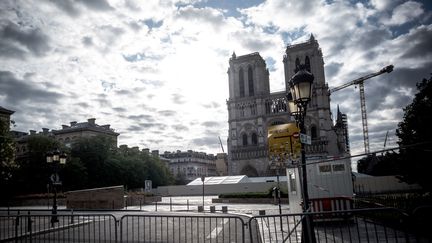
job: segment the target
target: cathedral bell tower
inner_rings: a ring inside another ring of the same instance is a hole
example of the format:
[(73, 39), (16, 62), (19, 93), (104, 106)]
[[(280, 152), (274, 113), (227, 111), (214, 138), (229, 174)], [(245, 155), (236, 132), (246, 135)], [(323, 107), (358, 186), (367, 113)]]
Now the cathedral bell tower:
[(228, 77), (229, 79), (229, 100), (227, 101), (229, 130), (228, 145), (229, 165), (228, 163), (229, 174), (245, 174), (249, 176), (256, 176), (263, 175), (267, 168), (267, 163), (262, 159), (266, 157), (267, 150), (266, 139), (265, 108), (265, 100), (270, 95), (269, 80), (269, 74), (264, 59), (257, 53), (253, 53), (241, 56), (236, 56), (234, 52), (229, 61)]
[(289, 90), (288, 86), (291, 77), (297, 72), (300, 65), (304, 65), (308, 71), (312, 73), (315, 78), (312, 87), (312, 96), (307, 108), (307, 114), (305, 120), (306, 133), (311, 136), (314, 146), (308, 146), (309, 152), (315, 156), (324, 156), (338, 154), (342, 153), (336, 143), (331, 143), (328, 141), (336, 141), (336, 134), (334, 130), (330, 107), (330, 98), (327, 84), (325, 81), (323, 55), (318, 43), (312, 34), (311, 35), (308, 41), (298, 44), (286, 46), (287, 48), (283, 60), (284, 65), (285, 81), (287, 90)]

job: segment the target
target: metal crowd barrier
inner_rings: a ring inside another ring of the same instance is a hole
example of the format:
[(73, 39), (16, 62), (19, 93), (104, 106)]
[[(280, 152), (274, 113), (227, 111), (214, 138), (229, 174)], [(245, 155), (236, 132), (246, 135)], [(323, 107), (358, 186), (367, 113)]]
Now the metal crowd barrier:
[(105, 242), (117, 239), (117, 222), (114, 216), (109, 214), (58, 214), (55, 216), (56, 222), (52, 225), (53, 215), (49, 214), (39, 214), (16, 215), (0, 215), (0, 242), (76, 242)]
[(255, 216), (251, 218), (248, 223), (250, 228), (256, 228), (255, 233), (250, 229), (250, 236), (251, 242), (301, 242), (302, 230), (302, 220), (305, 215), (310, 215), (314, 223), (314, 231), (316, 242), (324, 242), (328, 243), (333, 242), (431, 242), (431, 239), (412, 234), (407, 229), (407, 215), (396, 209), (392, 208), (374, 208), (372, 209), (362, 209), (339, 211), (328, 212), (274, 215), (267, 215)]
[(310, 216), (313, 220), (316, 242), (432, 242), (429, 238), (415, 234), (408, 230), (412, 219), (407, 219), (407, 215), (393, 208), (375, 208), (373, 209), (360, 209), (340, 211), (304, 213), (300, 214), (264, 215), (251, 217), (248, 221), (243, 220), (244, 216), (208, 214), (170, 214), (152, 213), (132, 214), (128, 211), (109, 213), (91, 212), (59, 212), (54, 218), (50, 211), (37, 211), (25, 210), (25, 213), (16, 213), (0, 214), (0, 242), (192, 242), (228, 242), (302, 242), (302, 220), (305, 215)]
[(73, 212), (67, 213), (63, 212), (53, 215), (48, 211), (36, 211), (26, 210), (24, 214), (11, 213), (7, 215), (0, 215), (0, 242), (228, 242), (245, 242), (245, 235), (245, 222), (241, 217), (226, 215), (180, 215), (142, 214), (130, 215), (127, 211), (119, 212), (118, 219), (112, 214)]
[(245, 231), (244, 222), (242, 218), (238, 216), (234, 216), (222, 215), (220, 216), (214, 215), (141, 215), (125, 215), (121, 218), (120, 231), (120, 242), (183, 242), (187, 243), (200, 242), (245, 242)]

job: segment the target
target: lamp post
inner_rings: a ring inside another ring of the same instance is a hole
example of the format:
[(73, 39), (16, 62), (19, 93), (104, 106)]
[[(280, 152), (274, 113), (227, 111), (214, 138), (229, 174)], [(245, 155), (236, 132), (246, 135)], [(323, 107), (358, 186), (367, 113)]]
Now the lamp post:
[[(304, 65), (301, 65), (299, 71), (291, 78), (289, 86), (290, 92), (287, 96), (289, 108), (294, 116), (302, 134), (306, 134), (304, 121), (308, 103), (311, 98), (311, 91), (314, 75), (307, 71)], [(303, 203), (302, 207), (305, 214), (302, 220), (302, 242), (310, 242), (315, 243), (316, 241), (313, 224), (312, 216), (307, 214), (310, 210), (310, 206), (307, 183), (306, 157), (305, 156), (305, 146), (302, 141), (301, 152), (301, 160), (302, 184)]]
[(205, 176), (203, 175), (202, 174), (201, 179), (203, 184), (202, 185), (202, 206), (204, 211), (204, 196), (205, 198), (204, 194), (205, 196), (204, 191), (205, 193), (204, 189), (205, 181)]
[(51, 226), (54, 227), (54, 223), (59, 222), (57, 215), (57, 186), (62, 184), (61, 183), (58, 173), (59, 169), (59, 165), (63, 165), (66, 164), (66, 155), (65, 153), (61, 153), (57, 148), (56, 150), (52, 152), (48, 152), (46, 155), (46, 161), (48, 164), (52, 164), (54, 169), (54, 173), (50, 176), (50, 179), (54, 192), (53, 204), (51, 222)]

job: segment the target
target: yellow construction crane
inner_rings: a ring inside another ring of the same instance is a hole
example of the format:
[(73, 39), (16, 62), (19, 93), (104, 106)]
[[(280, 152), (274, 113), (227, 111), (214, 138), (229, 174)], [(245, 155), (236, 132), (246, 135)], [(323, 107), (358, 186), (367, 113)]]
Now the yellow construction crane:
[(357, 85), (359, 86), (360, 96), (360, 102), (362, 118), (363, 132), (364, 141), (365, 153), (369, 153), (370, 152), (369, 145), (368, 130), (367, 121), (367, 116), (365, 100), (364, 85), (364, 81), (373, 77), (380, 75), (384, 73), (388, 73), (392, 72), (394, 67), (393, 65), (389, 65), (377, 72), (366, 75), (357, 79), (351, 81), (340, 86), (332, 88), (329, 90), (329, 94), (331, 94), (335, 92), (350, 86), (353, 85)]

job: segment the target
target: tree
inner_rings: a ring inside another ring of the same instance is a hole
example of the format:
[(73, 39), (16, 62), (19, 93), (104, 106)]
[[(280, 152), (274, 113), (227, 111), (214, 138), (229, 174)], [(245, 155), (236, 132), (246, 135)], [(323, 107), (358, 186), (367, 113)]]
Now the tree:
[(9, 133), (9, 124), (4, 120), (0, 118), (0, 191), (5, 192), (3, 193), (9, 194), (10, 187), (10, 183), (12, 178), (13, 173), (18, 167), (15, 161), (15, 143), (13, 139)]
[(49, 182), (49, 175), (53, 172), (51, 167), (46, 162), (46, 156), (47, 152), (56, 149), (64, 150), (59, 142), (52, 137), (40, 135), (30, 135), (27, 139), (27, 152), (24, 157), (16, 160), (20, 168), (14, 174), (14, 191), (25, 193), (38, 193), (46, 191), (46, 186)]
[[(87, 181), (86, 188), (92, 188), (97, 187), (108, 186), (106, 182), (112, 179), (108, 177), (110, 173), (106, 173), (109, 168), (107, 165), (107, 161), (114, 155), (115, 149), (115, 145), (113, 144), (111, 139), (101, 136), (96, 136), (94, 137), (84, 137), (79, 139), (72, 144), (71, 157), (77, 158), (81, 161), (87, 172)], [(113, 184), (109, 184), (110, 187)]]
[(101, 187), (119, 185), (123, 185), (127, 188), (143, 188), (145, 185), (145, 180), (152, 180), (154, 186), (165, 185), (172, 183), (173, 179), (171, 174), (164, 164), (158, 159), (134, 148), (129, 148), (126, 146), (121, 146), (117, 148), (113, 145), (111, 140), (104, 137), (96, 136), (97, 137), (83, 138), (73, 144), (72, 149), (71, 156), (80, 160), (87, 173), (87, 183), (84, 188)]
[(379, 155), (373, 154), (368, 156), (361, 159), (357, 162), (357, 172), (374, 176), (378, 176), (399, 175), (400, 173), (400, 154), (393, 152), (388, 152), (383, 155)]
[(65, 191), (81, 189), (86, 188), (86, 187), (88, 183), (88, 178), (87, 169), (84, 164), (79, 158), (69, 157), (66, 164), (60, 173), (61, 174), (61, 178), (63, 182), (63, 190)]
[(412, 103), (405, 108), (404, 109), (404, 114), (403, 121), (399, 123), (396, 133), (399, 139), (399, 146), (407, 148), (401, 149), (400, 154), (402, 158), (400, 162), (400, 173), (404, 181), (411, 183), (418, 183), (426, 190), (431, 191), (432, 187), (432, 177), (429, 175), (432, 170), (432, 163), (430, 158), (432, 157), (432, 76), (428, 79), (424, 79), (419, 83), (417, 85), (418, 92), (415, 96)]

